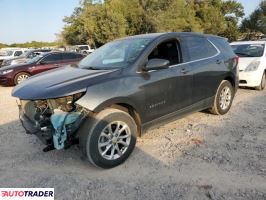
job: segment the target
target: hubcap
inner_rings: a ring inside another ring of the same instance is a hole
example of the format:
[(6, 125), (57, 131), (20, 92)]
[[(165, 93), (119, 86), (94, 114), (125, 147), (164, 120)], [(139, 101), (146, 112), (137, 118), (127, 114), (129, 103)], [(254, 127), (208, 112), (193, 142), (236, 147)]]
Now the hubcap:
[(98, 149), (102, 157), (108, 160), (113, 160), (117, 159), (123, 155), (126, 152), (131, 140), (131, 133), (129, 128), (127, 124), (121, 121), (116, 121), (108, 124), (102, 131), (99, 138), (98, 143)]
[(227, 108), (230, 106), (232, 95), (230, 88), (227, 86), (223, 88), (220, 95), (220, 101), (219, 99), (220, 108), (223, 110), (229, 109)]
[(30, 77), (28, 76), (29, 75), (23, 74), (19, 76), (18, 75), (17, 82), (19, 84), (24, 81), (28, 79)]

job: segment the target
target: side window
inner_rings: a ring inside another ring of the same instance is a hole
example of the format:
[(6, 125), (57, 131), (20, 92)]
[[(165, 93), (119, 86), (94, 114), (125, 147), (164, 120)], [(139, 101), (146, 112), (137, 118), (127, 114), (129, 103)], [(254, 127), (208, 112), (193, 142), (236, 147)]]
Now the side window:
[(19, 56), (24, 52), (20, 51), (16, 51), (14, 54), (14, 56)]
[(74, 54), (69, 53), (65, 53), (61, 56), (63, 56), (63, 60), (68, 60), (75, 59), (73, 55)]
[(82, 57), (82, 55), (81, 54), (69, 53), (64, 53), (63, 55), (63, 59), (66, 60), (77, 59)]
[(233, 50), (229, 44), (226, 40), (227, 39), (221, 38), (211, 38), (211, 40), (219, 49), (222, 53), (225, 58), (227, 59), (231, 58), (235, 56), (235, 52), (234, 54)]
[(215, 55), (217, 52), (216, 48), (205, 38), (203, 37), (192, 36), (190, 37), (186, 37), (187, 47), (188, 52), (190, 57), (190, 61), (192, 61), (207, 58)]
[(49, 55), (42, 59), (44, 60), (41, 61), (48, 62), (57, 62), (62, 60), (62, 55), (60, 54), (53, 54)]
[(165, 42), (164, 42), (158, 45), (151, 53), (148, 57), (148, 60), (156, 58), (160, 59), (164, 59), (169, 60), (170, 64), (170, 65), (174, 65), (180, 63), (180, 56), (178, 42), (177, 40), (170, 40)]

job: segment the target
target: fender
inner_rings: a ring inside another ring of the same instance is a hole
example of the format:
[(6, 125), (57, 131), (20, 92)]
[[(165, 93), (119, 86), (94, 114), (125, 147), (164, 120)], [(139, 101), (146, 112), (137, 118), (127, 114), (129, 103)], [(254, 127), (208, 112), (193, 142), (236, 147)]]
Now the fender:
[(138, 87), (138, 85), (140, 81), (137, 81), (136, 77), (132, 76), (129, 76), (125, 78), (119, 78), (115, 80), (100, 83), (100, 84), (89, 86), (86, 91), (85, 95), (80, 98), (76, 103), (77, 104), (93, 112), (98, 112), (105, 108), (110, 106), (114, 104), (125, 104), (129, 105), (135, 109), (135, 111), (139, 113), (140, 109), (138, 105), (137, 100), (140, 96), (135, 94)]

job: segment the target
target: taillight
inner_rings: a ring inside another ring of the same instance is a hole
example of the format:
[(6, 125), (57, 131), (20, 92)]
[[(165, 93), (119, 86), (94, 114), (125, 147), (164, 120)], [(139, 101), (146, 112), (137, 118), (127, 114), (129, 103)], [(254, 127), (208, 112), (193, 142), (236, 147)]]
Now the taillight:
[(238, 66), (239, 60), (239, 56), (235, 56), (234, 58), (234, 62), (233, 66), (236, 67)]

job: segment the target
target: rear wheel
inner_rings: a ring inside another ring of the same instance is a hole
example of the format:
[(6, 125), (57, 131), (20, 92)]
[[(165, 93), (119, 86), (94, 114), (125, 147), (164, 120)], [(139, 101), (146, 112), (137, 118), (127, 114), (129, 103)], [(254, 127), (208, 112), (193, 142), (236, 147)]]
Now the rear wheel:
[(226, 80), (223, 80), (219, 86), (215, 96), (214, 102), (212, 108), (210, 109), (211, 113), (218, 115), (223, 115), (227, 113), (230, 109), (234, 96), (234, 90), (230, 82)]
[(28, 79), (30, 76), (31, 75), (25, 72), (20, 72), (22, 73), (19, 73), (15, 76), (14, 81), (15, 85), (17, 85)]
[(254, 89), (259, 90), (264, 90), (264, 89), (266, 85), (266, 78), (265, 71), (264, 73), (261, 80), (261, 84), (257, 87)]
[(83, 153), (87, 156), (89, 161), (94, 165), (98, 167), (105, 168), (111, 168), (116, 166), (122, 163), (129, 157), (133, 150), (136, 144), (137, 126), (134, 120), (128, 113), (121, 111), (117, 109), (108, 108), (93, 116), (86, 119), (83, 125), (80, 130), (80, 146)]

